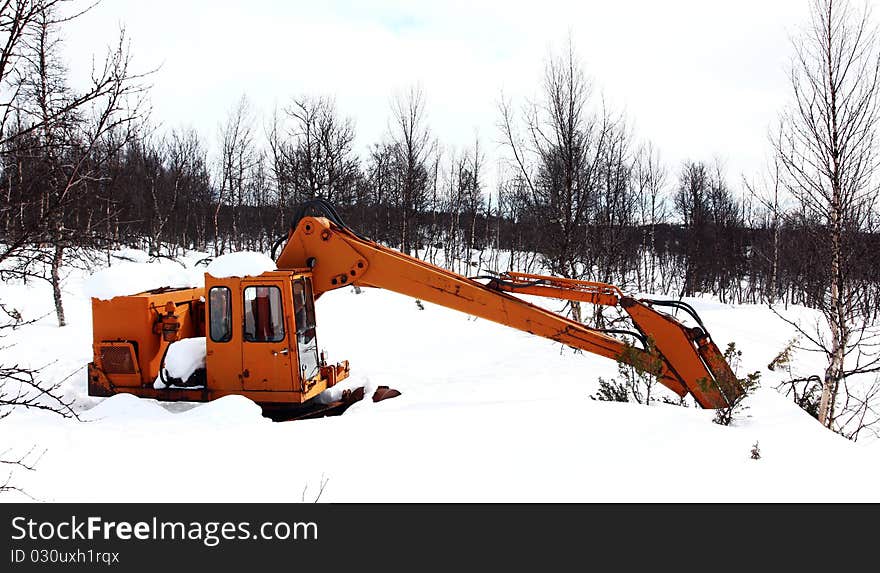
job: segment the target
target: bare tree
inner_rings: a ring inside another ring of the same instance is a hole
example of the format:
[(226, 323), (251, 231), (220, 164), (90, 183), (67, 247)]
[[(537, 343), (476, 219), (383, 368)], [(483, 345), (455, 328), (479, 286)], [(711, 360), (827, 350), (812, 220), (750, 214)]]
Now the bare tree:
[[(80, 99), (67, 88), (62, 67), (58, 63), (51, 13), (40, 20), (31, 57), (38, 62), (25, 83), (27, 87), (21, 91), (29, 97), (22, 111), (34, 114), (41, 125), (37, 141), (41, 147), (49, 176), (47, 180), (44, 242), (52, 246), (53, 252), (50, 264), (50, 278), (59, 326), (66, 324), (62, 298), (60, 269), (67, 249), (88, 245), (88, 233), (66, 228), (64, 218), (65, 209), (88, 192), (88, 183), (100, 177), (102, 164), (116, 151), (102, 144), (110, 133), (131, 132), (131, 127), (143, 114), (141, 94), (145, 88), (138, 82), (143, 76), (134, 74), (129, 70), (130, 58), (124, 30), (120, 34), (117, 46), (109, 52), (102, 68), (95, 69), (89, 89), (98, 94), (88, 98), (88, 105), (70, 107), (70, 101)], [(131, 136), (113, 138), (117, 145), (123, 145)]]
[(786, 188), (794, 198), (813, 238), (817, 267), (825, 282), (825, 295), (820, 304), (831, 337), (815, 332), (802, 334), (828, 357), (817, 419), (825, 426), (833, 427), (840, 385), (848, 376), (877, 369), (880, 359), (874, 351), (875, 340), (865, 316), (860, 313), (858, 300), (861, 295), (859, 283), (854, 280), (852, 250), (855, 238), (866, 229), (875, 208), (878, 194), (876, 141), (878, 120), (880, 116), (880, 62), (876, 27), (871, 22), (868, 7), (856, 9), (846, 0), (813, 0), (810, 25), (794, 43), (795, 55), (791, 72), (792, 102), (782, 115), (780, 133), (775, 145)]
[(277, 210), (276, 227), (284, 230), (287, 211), (294, 192), (295, 167), (293, 159), (294, 155), (293, 144), (286, 139), (284, 132), (283, 123), (277, 108), (273, 111), (272, 122), (266, 129), (266, 137), (268, 146), (269, 175), (275, 194), (275, 206)]
[(417, 217), (423, 209), (428, 196), (429, 178), (429, 159), (436, 149), (427, 126), (424, 94), (421, 88), (415, 87), (409, 90), (406, 95), (399, 95), (392, 101), (392, 117), (390, 129), (394, 155), (399, 175), (399, 194), (397, 198), (400, 212), (400, 248), (403, 253), (408, 254), (419, 247)]
[(219, 185), (213, 217), (214, 231), (214, 255), (218, 256), (225, 251), (225, 240), (221, 242), (220, 216), (223, 205), (227, 204), (230, 208), (232, 241), (237, 249), (241, 249), (241, 235), (239, 231), (239, 215), (244, 201), (245, 191), (251, 172), (257, 161), (258, 155), (255, 146), (255, 117), (250, 102), (243, 94), (230, 113), (225, 123), (220, 127), (220, 144)]
[[(81, 9), (76, 8), (65, 16), (60, 13), (62, 7), (77, 4), (77, 0), (3, 0), (0, 4), (0, 91), (3, 95), (0, 99), (0, 144), (5, 143), (10, 139), (44, 128), (44, 121), (32, 121), (25, 125), (19, 124), (17, 129), (7, 130), (8, 123), (14, 112), (19, 108), (16, 104), (21, 86), (22, 68), (28, 61), (33, 64), (33, 47), (28, 45), (30, 38), (42, 28), (55, 28), (80, 16), (95, 6), (97, 2), (87, 4)], [(102, 94), (101, 90), (86, 90), (57, 108), (47, 119), (53, 121), (74, 109), (81, 107)]]
[[(9, 0), (0, 2), (0, 164), (3, 174), (3, 237), (0, 255), (2, 280), (39, 278), (51, 282), (58, 324), (64, 326), (65, 318), (61, 295), (61, 267), (72, 250), (91, 243), (97, 220), (79, 210), (79, 203), (90, 202), (96, 187), (100, 182), (105, 161), (127, 141), (121, 136), (142, 113), (142, 77), (130, 71), (128, 47), (124, 32), (102, 62), (93, 67), (91, 81), (84, 89), (75, 89), (67, 84), (67, 72), (59, 55), (61, 26), (84, 12), (66, 0)], [(62, 392), (65, 379), (49, 381), (41, 367), (19, 363), (0, 364), (0, 419), (15, 409), (35, 409), (54, 412), (67, 417), (76, 417), (71, 400)], [(33, 448), (23, 454), (6, 449), (0, 451), (0, 466), (12, 469), (6, 476), (0, 475), (0, 492), (25, 492), (12, 482), (14, 469), (33, 470), (39, 457)], [(0, 301), (0, 337), (5, 343), (15, 330), (31, 322), (15, 309)], [(85, 215), (74, 232), (70, 225), (81, 215)], [(73, 5), (73, 13), (61, 14), (65, 6)], [(11, 344), (1, 347), (9, 354)]]
[[(523, 113), (524, 135), (517, 128), (517, 119), (510, 103), (502, 99), (500, 106), (500, 129), (516, 173), (516, 187), (521, 190), (520, 197), (528, 203), (526, 208), (543, 228), (543, 241), (538, 247), (545, 255), (546, 266), (554, 273), (567, 278), (584, 278), (592, 266), (582, 258), (588, 252), (586, 230), (595, 206), (602, 173), (599, 160), (609, 145), (613, 122), (604, 109), (598, 112), (592, 109), (591, 87), (569, 41), (566, 53), (560, 57), (552, 57), (545, 66), (542, 99), (527, 105)], [(571, 312), (578, 321), (581, 315), (579, 303), (572, 303)]]
[[(123, 146), (127, 138), (117, 136), (130, 130), (131, 125), (144, 114), (142, 76), (131, 71), (128, 44), (124, 31), (120, 31), (118, 42), (107, 54), (103, 62), (93, 67), (90, 85), (81, 91), (68, 86), (67, 71), (60, 57), (60, 28), (72, 17), (59, 15), (60, 2), (32, 2), (36, 5), (15, 47), (14, 70), (9, 70), (4, 82), (14, 95), (5, 105), (2, 141), (4, 159), (13, 159), (18, 177), (7, 185), (8, 197), (15, 189), (16, 205), (20, 213), (18, 226), (6, 225), (4, 246), (0, 249), (0, 262), (5, 262), (4, 273), (45, 279), (51, 283), (58, 324), (64, 326), (66, 321), (61, 293), (61, 267), (68, 254), (73, 250), (93, 243), (97, 221), (91, 214), (76, 231), (69, 227), (71, 210), (85, 197), (91, 196), (94, 184), (100, 179), (103, 163), (118, 150), (108, 143), (112, 140)], [(10, 3), (1, 6), (6, 11)]]
[(638, 212), (639, 222), (645, 231), (641, 257), (645, 272), (638, 274), (642, 280), (638, 286), (639, 290), (654, 290), (657, 286), (657, 268), (658, 264), (657, 249), (657, 225), (667, 222), (668, 208), (666, 202), (666, 184), (667, 172), (660, 159), (659, 153), (651, 143), (647, 143), (639, 149), (635, 163), (635, 181), (638, 200)]
[(149, 141), (139, 141), (134, 144), (143, 147), (141, 154), (150, 165), (149, 170), (145, 175), (148, 193), (152, 207), (149, 218), (149, 251), (153, 257), (161, 256), (161, 251), (171, 228), (182, 213), (188, 213), (190, 209), (181, 209), (185, 202), (199, 196), (208, 188), (208, 180), (206, 164), (206, 154), (196, 132), (190, 130), (172, 130), (170, 136), (163, 138), (151, 146)]
[(781, 177), (781, 168), (779, 156), (774, 154), (771, 165), (758, 181), (750, 181), (743, 177), (743, 185), (750, 195), (760, 203), (766, 215), (764, 226), (770, 230), (771, 235), (770, 244), (765, 248), (756, 249), (757, 254), (770, 263), (770, 270), (765, 290), (765, 299), (771, 306), (781, 297), (780, 262), (780, 252), (783, 224), (789, 219), (785, 209)]
[(353, 156), (353, 145), (355, 134), (353, 119), (340, 117), (334, 100), (329, 97), (301, 97), (295, 99), (285, 111), (293, 124), (290, 134), (294, 181), (294, 190), (297, 201), (319, 197), (340, 205), (349, 204), (352, 200), (358, 164)]

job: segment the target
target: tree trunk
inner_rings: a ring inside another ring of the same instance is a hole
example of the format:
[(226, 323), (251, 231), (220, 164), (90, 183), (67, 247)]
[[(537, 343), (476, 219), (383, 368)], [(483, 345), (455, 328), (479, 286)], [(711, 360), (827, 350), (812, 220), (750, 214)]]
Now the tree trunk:
[(66, 322), (63, 304), (60, 281), (60, 270), (63, 260), (63, 254), (64, 248), (59, 242), (55, 245), (51, 268), (51, 280), (56, 316), (60, 327), (66, 326)]
[(831, 410), (832, 411), (837, 389), (842, 375), (848, 335), (848, 328), (842, 302), (840, 265), (841, 261), (841, 216), (839, 207), (836, 203), (831, 210), (831, 246), (832, 254), (830, 272), (830, 294), (829, 307), (827, 311), (829, 327), (831, 331), (831, 343), (829, 364), (825, 372), (824, 380), (818, 415), (819, 422), (826, 427), (830, 427), (832, 422)]
[(214, 250), (214, 256), (216, 257), (220, 255), (221, 253), (219, 245), (219, 214), (221, 206), (222, 199), (222, 195), (218, 198), (218, 202), (215, 209), (214, 208), (213, 216), (214, 238), (213, 242)]

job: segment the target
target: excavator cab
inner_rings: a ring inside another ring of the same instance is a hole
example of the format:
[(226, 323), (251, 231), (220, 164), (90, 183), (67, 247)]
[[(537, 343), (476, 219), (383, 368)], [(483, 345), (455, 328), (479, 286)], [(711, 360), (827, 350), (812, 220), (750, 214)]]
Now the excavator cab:
[(323, 371), (317, 343), (315, 314), (310, 273), (294, 271), (270, 271), (255, 277), (240, 277), (217, 278), (206, 274), (207, 308), (206, 365), (208, 386), (216, 389), (237, 388), (252, 395), (259, 402), (291, 401), (301, 403), (311, 399), (328, 387)]

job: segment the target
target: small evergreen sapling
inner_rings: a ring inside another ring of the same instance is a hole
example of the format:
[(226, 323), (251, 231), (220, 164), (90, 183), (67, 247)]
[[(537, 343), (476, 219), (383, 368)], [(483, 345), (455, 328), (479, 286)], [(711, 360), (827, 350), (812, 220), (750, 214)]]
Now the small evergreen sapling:
[(590, 396), (593, 400), (617, 402), (630, 402), (628, 388), (624, 384), (620, 383), (615, 379), (611, 379), (611, 381), (607, 381), (599, 377), (599, 388), (596, 394)]
[[(649, 337), (645, 350), (638, 349), (629, 342), (625, 343), (625, 347), (618, 359), (618, 371), (620, 382), (616, 377), (609, 381), (599, 378), (599, 391), (589, 397), (595, 400), (621, 402), (634, 402), (647, 405), (657, 401), (656, 390), (659, 383), (659, 374), (662, 370), (662, 360), (655, 351), (653, 341)], [(681, 404), (663, 397), (663, 403)]]

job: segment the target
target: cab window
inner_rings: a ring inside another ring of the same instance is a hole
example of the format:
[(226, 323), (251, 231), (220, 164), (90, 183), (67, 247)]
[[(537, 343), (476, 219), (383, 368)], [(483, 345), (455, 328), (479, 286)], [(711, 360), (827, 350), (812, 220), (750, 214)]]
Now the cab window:
[(232, 333), (231, 304), (231, 293), (229, 289), (225, 287), (212, 287), (209, 292), (210, 337), (213, 342), (228, 342), (231, 338)]
[(310, 281), (299, 280), (293, 283), (293, 288), (294, 310), (298, 342), (303, 343), (309, 343), (315, 337), (315, 321), (314, 308)]
[(244, 340), (252, 342), (281, 342), (284, 338), (284, 322), (281, 289), (274, 286), (251, 286), (244, 289)]

